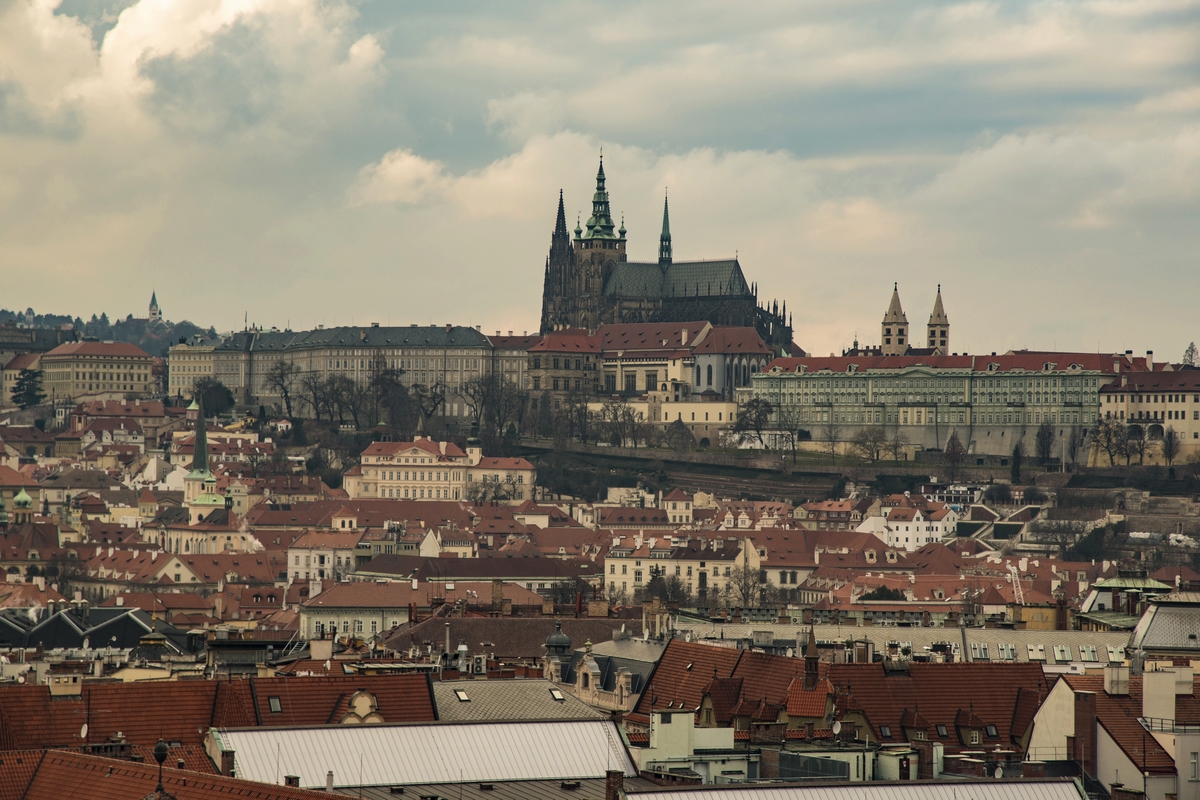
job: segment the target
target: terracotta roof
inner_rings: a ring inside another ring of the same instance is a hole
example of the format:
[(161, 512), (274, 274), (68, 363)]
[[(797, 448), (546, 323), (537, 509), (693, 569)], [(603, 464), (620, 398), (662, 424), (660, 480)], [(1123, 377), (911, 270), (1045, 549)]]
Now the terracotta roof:
[(396, 442), (374, 442), (363, 451), (362, 456), (393, 455), (415, 449), (421, 451), (425, 454), (441, 458), (465, 458), (466, 454), (456, 445), (450, 442), (446, 443), (445, 453), (441, 452), (440, 444), (429, 439), (422, 438), (414, 441)]
[[(411, 603), (425, 609), (446, 602), (467, 601), (468, 605), (490, 605), (492, 601), (492, 583), (456, 582), (451, 590), (445, 582), (419, 583), (415, 590), (410, 581), (390, 581), (385, 583), (365, 582), (338, 583), (305, 601), (303, 605), (309, 608), (407, 608)], [(511, 601), (514, 606), (542, 606), (542, 599), (540, 595), (514, 583), (506, 582), (503, 586), (503, 597)]]
[(585, 329), (565, 329), (547, 334), (537, 343), (528, 348), (530, 352), (585, 353), (598, 353), (601, 348), (601, 336), (591, 335)]
[(786, 697), (786, 711), (789, 716), (815, 718), (825, 717), (828, 699), (834, 692), (834, 687), (828, 679), (819, 680), (813, 690), (804, 689), (804, 682), (802, 677), (795, 677), (789, 684)]
[(708, 697), (712, 705), (714, 720), (720, 727), (730, 725), (734, 711), (740, 700), (742, 693), (742, 681), (738, 678), (720, 678), (714, 677), (703, 690), (703, 695)]
[(38, 482), (30, 477), (5, 465), (0, 465), (0, 486), (7, 487), (31, 487), (38, 486)]
[[(809, 373), (827, 370), (846, 373), (853, 364), (859, 371), (897, 369), (924, 365), (932, 368), (970, 370), (976, 372), (987, 372), (991, 364), (997, 364), (999, 371), (1023, 370), (1033, 372), (1041, 372), (1045, 363), (1053, 363), (1058, 370), (1065, 370), (1073, 364), (1079, 364), (1082, 369), (1113, 375), (1116, 371), (1143, 373), (1150, 371), (1146, 359), (1141, 357), (1127, 358), (1124, 354), (1108, 355), (1093, 353), (1045, 353), (1017, 351), (1006, 355), (895, 356), (778, 358), (766, 366), (766, 371), (777, 367), (786, 372), (794, 372), (804, 365)], [(1114, 370), (1114, 363), (1119, 364), (1119, 370)]]
[[(704, 321), (687, 322), (637, 323), (605, 325), (601, 326), (598, 332), (602, 342), (601, 347), (604, 352), (621, 350), (626, 351), (650, 350), (655, 351), (665, 348), (687, 348), (695, 345), (700, 338), (699, 334), (711, 327), (711, 323)], [(687, 330), (687, 341), (683, 341), (683, 333)]]
[(17, 371), (34, 368), (39, 359), (41, 354), (37, 353), (27, 353), (15, 355), (3, 368), (6, 371)]
[(534, 470), (534, 468), (530, 462), (523, 458), (482, 457), (480, 461), (473, 469)]
[(604, 507), (596, 509), (596, 527), (609, 527), (616, 525), (635, 527), (644, 525), (673, 526), (671, 522), (667, 511), (653, 508)]
[(529, 349), (542, 339), (541, 334), (525, 335), (504, 335), (486, 336), (495, 349), (520, 350), (524, 351)]
[[(883, 742), (896, 741), (904, 711), (919, 709), (921, 715), (933, 725), (942, 724), (951, 729), (965, 720), (981, 727), (988, 724), (996, 726), (998, 736), (994, 739), (985, 738), (982, 745), (1011, 748), (1025, 731), (1013, 729), (1014, 713), (1021, 688), (1034, 689), (1045, 684), (1041, 665), (1033, 662), (1003, 663), (976, 662), (947, 664), (912, 662), (907, 664), (907, 671), (888, 672), (882, 663), (866, 664), (835, 664), (830, 667), (829, 679), (841, 691), (851, 692), (874, 728), (875, 737)], [(892, 728), (892, 739), (882, 736), (881, 724)], [(946, 745), (957, 749), (963, 744), (956, 739)]]
[[(0, 784), (7, 784), (12, 797), (24, 800), (56, 800), (87, 797), (91, 800), (128, 800), (150, 796), (158, 784), (158, 766), (151, 757), (141, 763), (106, 758), (67, 751), (56, 750), (43, 753), (30, 753), (17, 764), (18, 757), (5, 758), (0, 769)], [(252, 798), (259, 800), (317, 800), (328, 797), (327, 793), (246, 781), (204, 772), (183, 770), (163, 766), (162, 781), (164, 791), (183, 800), (224, 800), (235, 797)], [(167, 763), (176, 764), (177, 757), (169, 757)]]
[(731, 678), (743, 651), (686, 642), (679, 640), (670, 640), (635, 708), (635, 712), (648, 715), (652, 709), (679, 708), (693, 710), (700, 708), (704, 692), (714, 678)]
[(763, 341), (761, 337), (753, 327), (741, 327), (715, 326), (700, 343), (693, 348), (692, 352), (697, 354), (716, 353), (746, 353), (770, 355), (772, 351)]

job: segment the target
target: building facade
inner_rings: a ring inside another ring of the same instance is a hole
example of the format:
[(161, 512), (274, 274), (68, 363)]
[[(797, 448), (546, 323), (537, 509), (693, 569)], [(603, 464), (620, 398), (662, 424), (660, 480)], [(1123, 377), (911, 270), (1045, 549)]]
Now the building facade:
[(152, 357), (134, 344), (90, 341), (63, 343), (41, 356), (40, 367), (43, 372), (43, 388), (51, 401), (82, 400), (119, 400), (153, 394)]
[(775, 423), (792, 414), (817, 442), (832, 434), (837, 442), (849, 442), (864, 428), (880, 429), (891, 440), (901, 434), (906, 444), (921, 449), (943, 449), (953, 431), (971, 454), (1009, 455), (1018, 442), (1023, 442), (1026, 452), (1033, 452), (1033, 435), (1042, 423), (1051, 423), (1061, 443), (1076, 440), (1077, 454), (1086, 457), (1084, 445), (1100, 414), (1100, 391), (1115, 375), (1148, 373), (1148, 360), (1125, 355), (1017, 351), (997, 356), (881, 356), (777, 359), (753, 377), (753, 388), (741, 397), (759, 397), (772, 403)]
[(594, 329), (603, 324), (642, 322), (666, 322), (702, 319), (717, 325), (754, 327), (776, 352), (791, 352), (792, 332), (785, 305), (759, 303), (756, 290), (745, 278), (738, 258), (707, 261), (678, 261), (674, 259), (666, 200), (657, 262), (629, 262), (624, 221), (618, 230), (612, 216), (602, 157), (592, 201), (592, 212), (585, 229), (577, 223), (573, 240), (567, 228), (564, 200), (560, 191), (556, 222), (545, 267), (541, 332), (545, 333), (564, 328)]

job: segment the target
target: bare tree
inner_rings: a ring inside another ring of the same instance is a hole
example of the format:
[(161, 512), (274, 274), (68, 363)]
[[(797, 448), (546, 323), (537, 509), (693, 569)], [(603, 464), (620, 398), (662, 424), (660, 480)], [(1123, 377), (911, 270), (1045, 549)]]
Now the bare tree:
[(416, 405), (422, 423), (427, 422), (434, 417), (445, 402), (445, 387), (439, 380), (430, 385), (417, 384), (412, 387), (410, 394)]
[(1079, 452), (1083, 447), (1086, 441), (1085, 429), (1079, 426), (1073, 426), (1067, 439), (1066, 446), (1067, 454), (1070, 459), (1072, 464), (1076, 464)]
[(876, 462), (880, 460), (887, 446), (887, 434), (881, 427), (869, 426), (864, 426), (855, 433), (851, 440), (851, 447), (859, 456), (872, 462)]
[(770, 401), (762, 398), (753, 397), (738, 408), (737, 417), (732, 428), (733, 432), (743, 441), (747, 440), (752, 432), (764, 450), (767, 446), (762, 435), (764, 429), (768, 427), (774, 407)]
[(897, 428), (893, 436), (888, 440), (885, 448), (894, 461), (898, 461), (901, 453), (903, 453), (910, 443), (905, 433)]
[(729, 598), (734, 604), (744, 607), (755, 607), (762, 601), (764, 586), (761, 570), (739, 564), (731, 569), (730, 577), (727, 582)]
[(665, 441), (670, 448), (677, 451), (693, 449), (696, 447), (696, 440), (693, 434), (681, 420), (677, 419), (669, 424), (666, 429), (664, 436)]
[(477, 427), (482, 425), (483, 418), (487, 410), (487, 405), (491, 392), (490, 388), (491, 378), (486, 375), (477, 375), (465, 381), (457, 390), (458, 394), (470, 411), (472, 421)]
[(1172, 466), (1179, 454), (1181, 447), (1181, 441), (1179, 435), (1172, 426), (1168, 426), (1164, 432), (1160, 445), (1162, 457), (1168, 466)]
[(1116, 458), (1126, 455), (1127, 429), (1123, 422), (1114, 418), (1100, 418), (1093, 434), (1093, 446), (1107, 455), (1110, 467), (1115, 465)]
[(1089, 529), (1089, 525), (1086, 521), (1072, 520), (1044, 520), (1031, 523), (1030, 531), (1036, 541), (1054, 546), (1058, 559), (1065, 559), (1067, 552)]
[(776, 415), (776, 427), (791, 450), (793, 464), (797, 461), (798, 443), (812, 439), (808, 423), (804, 420), (800, 407), (794, 404), (779, 405)]
[(1035, 450), (1040, 463), (1043, 468), (1047, 466), (1053, 455), (1056, 436), (1053, 426), (1048, 422), (1043, 422), (1036, 431), (1035, 440)]
[[(303, 402), (308, 406), (317, 422), (321, 422), (323, 418), (323, 412), (330, 408), (327, 391), (328, 387), (327, 381), (314, 372), (306, 374), (300, 382)], [(332, 413), (330, 409), (329, 418), (332, 419)]]
[(945, 462), (947, 466), (949, 480), (954, 481), (958, 471), (965, 462), (967, 455), (966, 450), (962, 444), (958, 436), (957, 431), (952, 431), (946, 445), (943, 456)]
[(1126, 429), (1125, 452), (1126, 464), (1129, 464), (1135, 455), (1138, 459), (1139, 465), (1144, 464), (1144, 458), (1151, 445), (1146, 428), (1136, 424), (1131, 424)]
[(823, 421), (820, 428), (826, 452), (830, 455), (831, 463), (836, 462), (837, 448), (838, 442), (842, 440), (843, 434), (842, 429), (832, 408), (828, 410), (828, 419)]
[(286, 415), (290, 418), (293, 416), (292, 393), (297, 381), (301, 369), (293, 363), (280, 359), (267, 370), (264, 376), (264, 384), (282, 399)]

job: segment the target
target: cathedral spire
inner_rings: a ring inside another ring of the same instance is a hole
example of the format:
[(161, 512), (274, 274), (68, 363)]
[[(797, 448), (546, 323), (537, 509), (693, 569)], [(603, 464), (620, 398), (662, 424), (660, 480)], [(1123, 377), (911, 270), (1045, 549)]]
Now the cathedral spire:
[(557, 215), (554, 233), (555, 236), (568, 236), (567, 232), (563, 194), (563, 190), (560, 188), (560, 196), (557, 211)]
[(612, 218), (608, 193), (606, 189), (606, 180), (603, 165), (603, 156), (601, 152), (595, 193), (593, 197), (593, 206), (592, 215), (586, 224), (587, 231), (584, 235), (583, 239), (615, 239), (614, 231), (615, 225)]
[(664, 208), (662, 230), (660, 237), (660, 242), (659, 265), (664, 267), (670, 265), (672, 261), (672, 247), (669, 220), (669, 213), (667, 194), (664, 191)]

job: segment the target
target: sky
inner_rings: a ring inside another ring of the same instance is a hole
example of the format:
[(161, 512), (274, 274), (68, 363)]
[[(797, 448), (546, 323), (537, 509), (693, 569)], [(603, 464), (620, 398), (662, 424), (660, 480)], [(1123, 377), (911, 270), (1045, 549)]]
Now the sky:
[(588, 210), (601, 148), (615, 215), (624, 215), (631, 259), (655, 259), (664, 192), (669, 192), (676, 259), (737, 257), (761, 296), (787, 302), (799, 346), (820, 355), (880, 339), (880, 322), (896, 283), (915, 334), (926, 323), (940, 283), (955, 352), (1002, 352), (1011, 348), (1138, 352), (1176, 361), (1200, 326), (1200, 1), (904, 2), (874, 0), (609, 3), (356, 0), (0, 0), (0, 306), (44, 313), (143, 315), (153, 289), (167, 318), (230, 328), (366, 324), (479, 324), (485, 332), (537, 329), (544, 266), (560, 188), (571, 220)]

